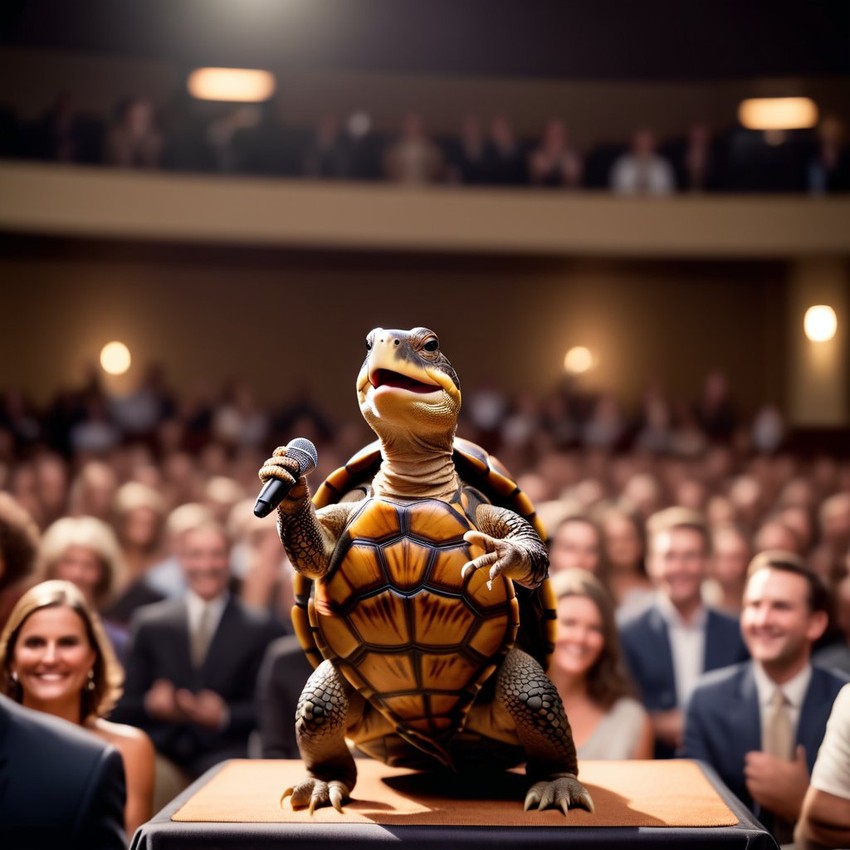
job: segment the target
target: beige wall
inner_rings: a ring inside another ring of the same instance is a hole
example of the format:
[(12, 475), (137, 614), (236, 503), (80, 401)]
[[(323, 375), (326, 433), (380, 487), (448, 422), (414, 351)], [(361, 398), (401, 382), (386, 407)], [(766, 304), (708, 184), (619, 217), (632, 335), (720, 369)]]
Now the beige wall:
[[(246, 378), (266, 402), (278, 403), (305, 384), (341, 418), (356, 418), (354, 378), (364, 353), (364, 336), (373, 327), (429, 326), (437, 331), (466, 388), (491, 381), (512, 392), (527, 388), (543, 393), (559, 382), (565, 349), (576, 344), (588, 345), (599, 357), (599, 367), (585, 380), (588, 387), (610, 389), (632, 402), (653, 378), (674, 396), (690, 399), (709, 368), (720, 367), (730, 374), (736, 395), (749, 407), (768, 401), (783, 401), (785, 265), (777, 262), (715, 262), (532, 258), (370, 253), (316, 253), (212, 247), (178, 248), (151, 244), (7, 240), (0, 256), (0, 310), (5, 330), (0, 337), (0, 390), (20, 386), (44, 400), (60, 386), (77, 383), (104, 343), (116, 337), (128, 343), (139, 366), (150, 359), (162, 361), (172, 382), (183, 391), (204, 380), (219, 386), (230, 376)], [(128, 387), (137, 369), (121, 384)]]

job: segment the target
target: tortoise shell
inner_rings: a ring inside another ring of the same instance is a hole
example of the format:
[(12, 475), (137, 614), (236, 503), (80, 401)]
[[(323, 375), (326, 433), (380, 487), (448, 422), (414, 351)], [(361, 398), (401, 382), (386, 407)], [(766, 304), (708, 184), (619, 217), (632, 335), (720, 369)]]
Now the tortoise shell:
[[(456, 569), (455, 584), (459, 584), (460, 567), (468, 560), (476, 556), (462, 540), (463, 532), (472, 526), (461, 510), (454, 508), (431, 529), (424, 529), (421, 540), (405, 539), (399, 532), (402, 520), (392, 520), (393, 534), (379, 542), (383, 511), (353, 516), (347, 529), (347, 542), (338, 546), (328, 577), (314, 589), (314, 581), (296, 573), (294, 580), (295, 604), (292, 610), (292, 619), (296, 634), (313, 666), (318, 666), (325, 656), (343, 658), (321, 633), (314, 603), (321, 599), (319, 614), (329, 610), (322, 607), (330, 598), (332, 584), (336, 604), (354, 598), (361, 599), (379, 590), (365, 578), (369, 572), (352, 576), (349, 564), (337, 584), (333, 574), (351, 547), (352, 524), (359, 519), (362, 524), (356, 530), (361, 536), (352, 556), (368, 563), (374, 571), (377, 557), (373, 554), (376, 546), (390, 552), (391, 564), (397, 563), (395, 544), (386, 547), (387, 540), (396, 538), (399, 546), (431, 548), (440, 553), (441, 564), (450, 560)], [(546, 534), (532, 504), (500, 462), (477, 444), (455, 437), (453, 457), (457, 471), (464, 485), (478, 491), (492, 504), (512, 510), (532, 524), (544, 540)], [(514, 632), (517, 646), (536, 658), (545, 669), (553, 652), (556, 633), (555, 597), (547, 580), (536, 589), (530, 590), (509, 582), (513, 592), (505, 591), (506, 598), (515, 596), (520, 628), (508, 627)], [(375, 440), (352, 457), (346, 464), (329, 475), (313, 496), (316, 509), (345, 500), (364, 498), (381, 463), (380, 442)], [(390, 622), (384, 647), (402, 657), (405, 651), (393, 613), (382, 610), (382, 616)], [(388, 585), (400, 581), (397, 575), (391, 576)], [(342, 590), (343, 587), (358, 587), (357, 591)], [(352, 608), (342, 607), (346, 617)], [(360, 557), (364, 546), (368, 557)], [(364, 686), (364, 693), (369, 699), (368, 686)], [(390, 500), (384, 500), (374, 500), (393, 505)], [(355, 677), (349, 680), (359, 687)]]

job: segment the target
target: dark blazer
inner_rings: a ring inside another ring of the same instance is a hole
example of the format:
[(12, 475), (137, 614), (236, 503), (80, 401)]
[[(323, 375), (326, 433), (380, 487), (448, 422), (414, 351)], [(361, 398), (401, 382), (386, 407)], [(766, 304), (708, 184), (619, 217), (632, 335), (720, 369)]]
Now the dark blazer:
[(300, 757), (295, 734), (295, 714), (299, 698), (313, 668), (295, 636), (289, 635), (274, 641), (267, 650), (258, 678), (257, 697), (261, 753), (263, 758), (277, 758), (296, 759)]
[[(757, 689), (751, 661), (706, 675), (695, 690), (687, 707), (682, 756), (705, 761), (713, 767), (727, 786), (741, 799), (768, 828), (772, 828), (772, 816), (755, 804), (746, 787), (744, 776), (744, 759), (747, 752), (761, 749), (761, 723)], [(802, 705), (795, 744), (804, 745), (810, 774), (823, 737), (834, 699), (847, 680), (837, 673), (813, 667), (813, 674)]]
[(125, 783), (123, 760), (116, 749), (83, 730), (57, 718), (26, 709), (0, 694), (0, 847), (18, 850), (34, 850), (44, 848), (68, 848), (108, 850), (126, 850), (124, 827)]
[[(231, 597), (225, 608), (203, 664), (197, 671), (191, 663), (187, 606), (184, 600), (168, 600), (138, 609), (131, 624), (124, 694), (113, 714), (113, 719), (143, 728), (150, 736), (157, 750), (195, 777), (225, 758), (247, 756), (247, 738), (256, 725), (255, 695), (257, 674), (268, 643), (286, 632), (283, 624), (242, 604), (239, 600)], [(167, 679), (177, 688), (198, 692), (204, 689), (214, 691), (227, 702), (230, 715), (228, 726), (220, 730), (205, 729), (189, 722), (168, 723), (149, 716), (144, 704), (145, 695), (156, 679)]]
[[(648, 711), (662, 711), (676, 708), (677, 695), (671, 645), (666, 621), (655, 603), (619, 623), (619, 632), (626, 665), (639, 691), (641, 700)], [(748, 652), (742, 639), (738, 619), (708, 608), (703, 671), (707, 672), (748, 659)], [(675, 753), (671, 748), (657, 741), (655, 751), (656, 758), (671, 758)]]

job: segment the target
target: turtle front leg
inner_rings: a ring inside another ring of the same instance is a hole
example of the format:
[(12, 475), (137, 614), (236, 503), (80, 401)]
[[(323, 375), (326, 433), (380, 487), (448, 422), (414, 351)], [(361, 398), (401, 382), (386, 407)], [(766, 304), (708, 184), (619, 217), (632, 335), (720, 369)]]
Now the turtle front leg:
[(275, 478), (287, 484), (288, 492), (277, 508), (277, 521), (278, 533), (292, 565), (299, 572), (314, 580), (323, 577), (328, 571), (333, 550), (352, 509), (352, 504), (330, 506), (319, 514), (312, 505), (306, 476), (299, 476), (300, 467), (297, 460), (287, 455), (287, 448), (283, 446), (276, 449), (271, 458), (267, 459), (259, 471), (259, 477), (264, 483)]
[(526, 755), (526, 774), (533, 781), (524, 802), (524, 809), (560, 807), (566, 815), (570, 807), (580, 807), (593, 812), (593, 802), (587, 790), (577, 779), (578, 766), (576, 752), (569, 723), (560, 697), (554, 685), (536, 660), (520, 650), (514, 648), (507, 655), (498, 673), (495, 698), (498, 707), (505, 709), (510, 715)]
[(280, 801), (290, 797), (293, 808), (308, 807), (311, 815), (317, 807), (331, 805), (341, 813), (343, 802), (349, 799), (356, 782), (356, 766), (344, 738), (351, 707), (351, 687), (327, 659), (310, 676), (300, 697), (296, 712), (296, 738), (302, 758), (308, 768), (309, 778), (285, 790)]
[(477, 506), (475, 517), (477, 530), (468, 531), (463, 537), (468, 544), (481, 546), (486, 553), (465, 564), (461, 574), (464, 579), (473, 570), (489, 567), (488, 587), (500, 574), (532, 590), (540, 585), (548, 573), (549, 561), (546, 546), (531, 524), (514, 512), (488, 504)]

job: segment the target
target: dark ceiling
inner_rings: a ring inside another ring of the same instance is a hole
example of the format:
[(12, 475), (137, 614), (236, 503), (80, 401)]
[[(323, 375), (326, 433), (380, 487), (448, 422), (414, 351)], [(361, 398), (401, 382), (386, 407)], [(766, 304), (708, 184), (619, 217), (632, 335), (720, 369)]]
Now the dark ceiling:
[(850, 76), (850, 0), (133, 0), (1, 0), (0, 5), (0, 45), (42, 47), (165, 59), (187, 65), (290, 66), (410, 73), (600, 79), (708, 80), (760, 76)]

